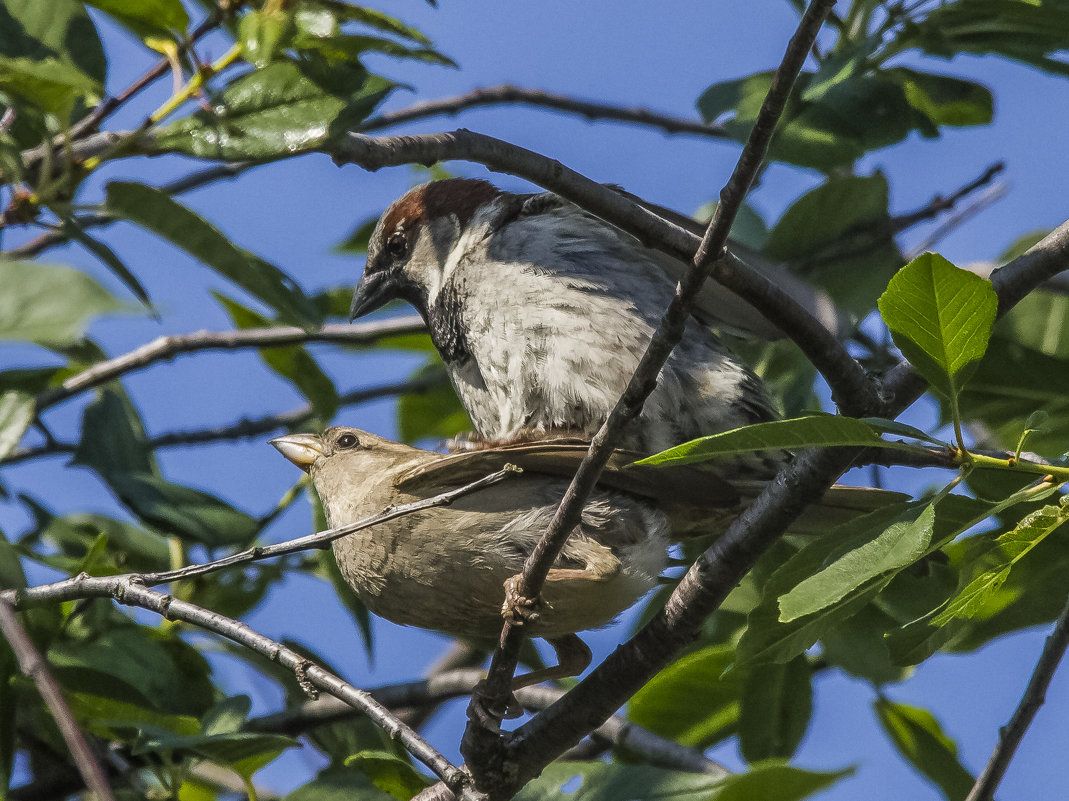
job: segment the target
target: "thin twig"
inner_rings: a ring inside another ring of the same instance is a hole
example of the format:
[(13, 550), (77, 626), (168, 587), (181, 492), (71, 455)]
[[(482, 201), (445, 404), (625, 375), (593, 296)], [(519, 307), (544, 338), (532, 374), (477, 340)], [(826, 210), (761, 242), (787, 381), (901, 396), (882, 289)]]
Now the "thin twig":
[(910, 260), (929, 250), (957, 228), (1001, 199), (1009, 192), (1009, 186), (1005, 183), (997, 183), (989, 187), (984, 192), (968, 205), (956, 212), (933, 231), (920, 243), (909, 251), (906, 258)]
[(1044, 701), (1054, 674), (1069, 645), (1069, 601), (1067, 601), (1052, 632), (1047, 638), (1028, 685), (1008, 723), (1000, 730), (998, 742), (982, 772), (964, 801), (990, 801), (1031, 723)]
[(228, 331), (202, 331), (184, 335), (160, 337), (119, 357), (98, 363), (64, 381), (60, 387), (37, 396), (37, 410), (41, 411), (78, 394), (129, 373), (182, 354), (206, 350), (233, 350), (254, 347), (282, 347), (316, 342), (349, 345), (369, 345), (384, 337), (424, 331), (423, 322), (416, 316), (405, 317), (354, 324), (331, 324), (310, 332), (295, 326), (245, 329)]
[[(614, 745), (653, 764), (677, 770), (727, 776), (731, 772), (718, 763), (705, 757), (700, 750), (686, 747), (643, 728), (621, 716), (614, 715), (595, 731)], [(476, 669), (459, 669), (438, 674), (419, 681), (385, 685), (368, 691), (378, 702), (395, 711), (407, 707), (433, 706), (449, 699), (470, 695), (473, 688), (485, 675), (484, 671)], [(285, 734), (295, 736), (317, 727), (349, 719), (354, 716), (353, 709), (341, 703), (325, 700), (306, 703), (297, 708), (250, 720), (247, 728), (251, 731)], [(565, 694), (565, 689), (546, 685), (517, 689), (515, 695), (522, 705), (531, 710), (539, 710), (549, 706)]]
[[(120, 603), (146, 609), (171, 620), (181, 620), (225, 637), (293, 671), (300, 684), (308, 691), (313, 687), (340, 699), (368, 717), (439, 777), (459, 797), (474, 800), (481, 797), (469, 789), (470, 780), (465, 772), (454, 766), (425, 740), (364, 691), (353, 686), (284, 645), (256, 632), (246, 624), (150, 588), (129, 576), (95, 577), (83, 576), (74, 580), (78, 585), (77, 593), (68, 597), (89, 598), (112, 598)], [(12, 591), (3, 591), (0, 596), (9, 597)], [(33, 596), (33, 588), (24, 592)], [(22, 591), (15, 595), (21, 601)]]
[(991, 183), (997, 175), (1001, 174), (1005, 168), (1005, 162), (999, 161), (989, 166), (980, 176), (966, 184), (948, 196), (937, 195), (923, 207), (911, 212), (891, 217), (891, 231), (898, 232), (905, 230), (921, 222), (933, 219), (943, 212), (953, 210), (957, 203), (969, 195)]
[(491, 87), (478, 88), (462, 95), (415, 104), (407, 108), (368, 119), (360, 125), (361, 130), (373, 131), (439, 115), (453, 115), (474, 107), (510, 104), (523, 104), (573, 113), (591, 120), (611, 120), (656, 128), (670, 134), (690, 134), (721, 139), (732, 139), (722, 127), (660, 113), (644, 108), (624, 108), (594, 101), (586, 101), (555, 93), (505, 84)]
[(9, 643), (22, 672), (33, 681), (56, 723), (83, 780), (85, 786), (98, 801), (115, 801), (103, 769), (74, 719), (58, 685), (48, 670), (45, 662), (20, 623), (13, 607), (6, 599), (0, 597), (0, 631)]
[[(695, 296), (724, 249), (729, 229), (763, 160), (777, 122), (818, 31), (834, 0), (816, 0), (809, 6), (787, 48), (738, 163), (720, 196), (721, 200), (694, 259), (677, 288), (676, 294), (620, 400), (595, 436), (548, 529), (526, 561), (519, 590), (525, 597), (538, 597), (549, 570), (569, 534), (580, 521), (580, 513), (624, 425), (638, 414), (644, 401), (656, 386), (656, 377), (675, 345), (680, 341)], [(504, 741), (474, 719), (468, 722), (461, 749), (475, 773), (478, 781), (498, 783), (503, 796), (518, 785), (515, 772), (502, 770), (506, 753)], [(507, 698), (524, 631), (506, 622), (488, 674), (486, 695), (489, 699), (502, 701)], [(576, 744), (578, 737), (564, 747)]]
[[(306, 404), (300, 408), (287, 412), (256, 418), (244, 418), (231, 424), (214, 428), (167, 432), (144, 440), (143, 445), (148, 450), (167, 447), (203, 444), (256, 437), (279, 430), (289, 430), (303, 425), (318, 415), (312, 404)], [(401, 395), (422, 393), (442, 383), (443, 379), (432, 374), (425, 374), (410, 380), (347, 392), (338, 397), (338, 409), (360, 404), (377, 399)], [(70, 454), (77, 450), (78, 443), (53, 441), (41, 445), (15, 450), (0, 459), (0, 467), (43, 457)]]
[[(232, 567), (307, 550), (326, 547), (335, 540), (361, 530), (423, 510), (448, 505), (458, 498), (500, 482), (521, 472), (517, 467), (507, 464), (504, 468), (477, 480), (430, 498), (390, 507), (379, 513), (343, 526), (267, 546), (255, 546), (211, 562), (194, 564), (172, 570), (149, 573), (126, 574), (113, 577), (144, 586), (153, 586), (204, 575)], [(63, 601), (83, 599), (87, 581), (95, 580), (83, 574), (65, 580), (18, 590), (0, 590), (0, 597), (20, 610)]]

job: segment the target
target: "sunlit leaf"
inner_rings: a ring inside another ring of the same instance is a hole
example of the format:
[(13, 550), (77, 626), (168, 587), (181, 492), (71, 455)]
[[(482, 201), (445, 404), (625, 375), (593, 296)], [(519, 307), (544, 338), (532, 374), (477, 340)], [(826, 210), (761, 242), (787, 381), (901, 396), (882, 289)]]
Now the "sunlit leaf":
[(24, 433), (32, 423), (35, 417), (36, 409), (33, 397), (26, 393), (13, 390), (0, 393), (0, 458), (4, 457), (16, 447)]
[(21, 340), (46, 345), (62, 345), (72, 343), (80, 338), (94, 317), (124, 309), (123, 305), (87, 274), (66, 267), (29, 262), (0, 260), (0, 326), (0, 340)]

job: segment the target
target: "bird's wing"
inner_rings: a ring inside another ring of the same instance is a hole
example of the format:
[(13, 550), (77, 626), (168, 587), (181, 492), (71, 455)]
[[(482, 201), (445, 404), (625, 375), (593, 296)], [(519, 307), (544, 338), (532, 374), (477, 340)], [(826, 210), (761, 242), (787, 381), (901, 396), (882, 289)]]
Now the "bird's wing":
[[(706, 280), (700, 290), (696, 305), (696, 315), (711, 325), (744, 335), (754, 335), (767, 340), (781, 339), (785, 334), (749, 303), (714, 280)], [(742, 262), (755, 269), (792, 297), (833, 334), (838, 334), (843, 326), (843, 317), (830, 296), (791, 273), (785, 265), (773, 262), (762, 254), (734, 240), (728, 240), (729, 251)], [(643, 199), (614, 185), (614, 190), (666, 220), (700, 237), (705, 233), (706, 225), (686, 215)], [(655, 251), (654, 259), (670, 279), (678, 283), (688, 265), (681, 261), (659, 251)]]
[[(508, 464), (516, 465), (525, 471), (569, 479), (574, 475), (590, 444), (581, 440), (557, 439), (530, 443), (521, 443), (447, 455), (428, 463), (416, 466), (398, 475), (394, 485), (406, 492), (414, 492), (420, 489), (434, 489), (465, 484), (490, 474)], [(730, 483), (712, 471), (688, 466), (649, 467), (631, 464), (644, 455), (625, 451), (614, 451), (599, 480), (599, 487), (623, 491), (657, 501), (706, 509), (736, 507), (740, 496)]]

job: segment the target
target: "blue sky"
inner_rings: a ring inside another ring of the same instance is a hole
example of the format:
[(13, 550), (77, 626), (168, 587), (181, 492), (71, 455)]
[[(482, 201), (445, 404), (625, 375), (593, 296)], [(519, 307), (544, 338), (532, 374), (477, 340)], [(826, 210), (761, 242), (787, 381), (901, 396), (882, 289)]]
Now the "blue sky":
[[(459, 70), (368, 58), (383, 73), (416, 88), (393, 96), (387, 109), (504, 82), (695, 118), (694, 102), (706, 85), (775, 66), (798, 18), (784, 0), (706, 3), (448, 2), (436, 10), (417, 0), (397, 0), (388, 11), (420, 28), (461, 65)], [(892, 212), (909, 211), (970, 181), (994, 161), (1005, 160), (1009, 195), (939, 243), (937, 250), (956, 263), (993, 259), (1020, 233), (1061, 223), (1069, 214), (1064, 188), (1069, 165), (1067, 83), (991, 58), (960, 58), (952, 62), (928, 61), (929, 69), (984, 82), (995, 92), (996, 124), (980, 129), (953, 129), (936, 142), (915, 137), (865, 158), (858, 172), (884, 171), (890, 179)], [(308, 291), (357, 281), (363, 261), (330, 250), (358, 222), (377, 212), (417, 180), (409, 167), (370, 173), (314, 155), (257, 169), (239, 178), (182, 197), (236, 240), (286, 270)], [(616, 183), (651, 200), (688, 212), (715, 196), (734, 164), (738, 147), (704, 138), (675, 136), (615, 123), (596, 123), (522, 107), (500, 107), (414, 123), (405, 133), (469, 127), (544, 153), (597, 180)], [(931, 709), (958, 743), (965, 766), (978, 773), (1027, 680), (1046, 632), (1034, 630), (1001, 640), (972, 655), (934, 657), (888, 696)], [(142, 408), (149, 433), (226, 424), (255, 411), (285, 411), (302, 404), (295, 392), (263, 370), (256, 354), (245, 352), (182, 357), (127, 377), (125, 384)], [(304, 578), (287, 581), (247, 621), (269, 637), (301, 639), (321, 651), (359, 687), (416, 677), (441, 649), (445, 638), (376, 620), (376, 655), (370, 665), (357, 633), (326, 587)], [(817, 797), (828, 800), (937, 797), (891, 750), (871, 712), (872, 688), (830, 670), (817, 679), (814, 719), (794, 764), (811, 768), (858, 767), (854, 776)], [(100, 233), (162, 303), (161, 322), (133, 314), (98, 322), (90, 332), (115, 356), (162, 334), (230, 327), (207, 290), (229, 288), (192, 259), (129, 225), (117, 224)], [(215, 493), (254, 514), (265, 513), (296, 478), (294, 469), (261, 440), (160, 452), (164, 475)], [(1047, 797), (1065, 785), (1063, 767), (1049, 756), (1069, 750), (1069, 731), (1061, 724), (1069, 704), (1069, 678), (1059, 675), (1004, 784), (1004, 797)], [(13, 495), (21, 490), (48, 501), (57, 512), (117, 511), (107, 492), (89, 471), (51, 459), (4, 469), (2, 479)], [(342, 391), (402, 378), (419, 364), (417, 357), (366, 356), (320, 346), (315, 351)], [(83, 202), (99, 201), (106, 180), (123, 179), (159, 184), (197, 167), (185, 159), (124, 160), (100, 172), (83, 191)], [(772, 220), (820, 176), (807, 171), (774, 165), (750, 201)], [(151, 53), (101, 20), (111, 66), (109, 89), (122, 89), (154, 62)], [(260, 774), (260, 781), (279, 791), (300, 783), (317, 764), (308, 751), (287, 756)], [(254, 711), (270, 711), (279, 698), (222, 656), (216, 661), (228, 689), (253, 696)], [(392, 404), (384, 401), (342, 411), (337, 420), (388, 436), (396, 433)], [(463, 723), (462, 704), (454, 702), (430, 725), (429, 738), (453, 758)], [(132, 127), (167, 95), (166, 79), (114, 118), (115, 127)], [(114, 279), (82, 251), (64, 247), (45, 259), (77, 265), (123, 296)], [(308, 505), (300, 502), (268, 532), (280, 541), (309, 531)], [(55, 431), (75, 435), (84, 398), (48, 412)], [(0, 525), (10, 537), (29, 522), (20, 505), (0, 499)], [(611, 651), (627, 630), (625, 624), (588, 635), (597, 655)], [(39, 363), (36, 351), (4, 346), (0, 355), (4, 368)], [(741, 764), (732, 743), (712, 753), (733, 768)], [(458, 174), (486, 177), (484, 167), (455, 163), (448, 168)], [(922, 406), (910, 413), (914, 424), (932, 425), (932, 411)], [(490, 178), (505, 188), (527, 189), (521, 180), (496, 174)], [(205, 58), (221, 55), (226, 44), (209, 38)], [(923, 238), (923, 229), (902, 240), (907, 247)]]

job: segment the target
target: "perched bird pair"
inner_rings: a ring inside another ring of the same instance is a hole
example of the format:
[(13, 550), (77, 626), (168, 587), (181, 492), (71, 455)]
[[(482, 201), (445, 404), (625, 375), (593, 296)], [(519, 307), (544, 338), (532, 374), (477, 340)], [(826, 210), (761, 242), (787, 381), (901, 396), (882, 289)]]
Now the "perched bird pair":
[[(334, 551), (345, 579), (370, 609), (392, 621), (491, 642), (499, 634), (506, 581), (516, 575), (545, 530), (593, 435), (620, 397), (670, 301), (684, 265), (642, 245), (631, 236), (552, 194), (515, 195), (482, 181), (455, 179), (426, 184), (405, 194), (384, 213), (370, 240), (366, 267), (353, 299), (352, 316), (365, 315), (397, 297), (412, 303), (422, 316), (475, 429), (466, 452), (442, 455), (391, 442), (355, 429), (329, 428), (322, 436), (290, 435), (272, 441), (285, 456), (309, 472), (334, 528), (400, 503), (433, 496), (491, 473), (508, 461), (525, 469), (522, 475), (455, 500), (451, 506), (411, 514), (335, 541)], [(667, 563), (666, 546), (683, 535), (721, 531), (769, 479), (777, 463), (755, 459), (735, 467), (731, 482), (706, 470), (627, 467), (634, 459), (696, 437), (774, 418), (762, 384), (721, 342), (711, 324), (772, 336), (775, 329), (749, 306), (720, 287), (710, 284), (639, 417), (625, 430), (624, 441), (545, 582), (541, 610), (528, 621), (531, 633), (549, 639), (562, 657), (556, 676), (582, 672), (590, 656), (573, 632), (605, 625), (654, 586)], [(870, 491), (841, 487), (823, 499), (828, 508), (867, 509), (888, 499)]]

